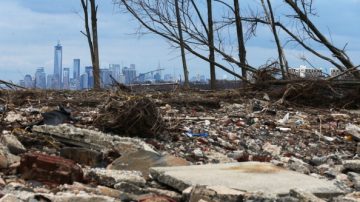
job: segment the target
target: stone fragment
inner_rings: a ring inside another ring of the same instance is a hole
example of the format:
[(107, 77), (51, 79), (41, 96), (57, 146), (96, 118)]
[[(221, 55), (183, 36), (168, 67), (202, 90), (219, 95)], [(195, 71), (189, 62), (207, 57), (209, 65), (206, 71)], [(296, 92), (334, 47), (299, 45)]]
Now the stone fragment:
[(92, 167), (101, 166), (101, 165), (103, 162), (103, 154), (104, 153), (93, 150), (85, 148), (71, 147), (65, 147), (60, 150), (60, 156), (64, 157), (65, 158), (70, 159), (80, 164), (82, 164), (87, 165)]
[(4, 180), (0, 177), (0, 188), (4, 187), (6, 184)]
[(355, 190), (360, 191), (360, 174), (352, 172), (350, 172), (346, 174), (348, 175), (348, 176), (352, 183), (353, 183)]
[(21, 154), (26, 152), (26, 149), (18, 139), (13, 135), (2, 135), (0, 139), (0, 142), (8, 148), (11, 153), (16, 155)]
[(319, 198), (314, 195), (314, 194), (303, 191), (299, 189), (293, 189), (291, 190), (290, 191), (290, 196), (295, 197), (297, 199), (301, 202), (325, 202), (325, 200)]
[(165, 155), (161, 155), (153, 152), (140, 149), (135, 152), (128, 152), (123, 154), (117, 159), (108, 166), (108, 169), (115, 170), (131, 170), (140, 171), (145, 178), (148, 178), (149, 174), (149, 167), (159, 167), (176, 166), (180, 166), (189, 165), (190, 163), (184, 159), (167, 154)]
[(83, 174), (82, 169), (78, 166), (71, 160), (56, 156), (51, 156), (43, 154), (37, 153), (27, 153), (22, 156), (20, 165), (19, 170), (23, 179), (28, 180), (36, 180), (44, 183), (55, 184), (73, 183), (75, 181), (83, 181)]
[[(203, 201), (214, 202), (223, 202), (221, 201), (234, 202), (241, 201), (243, 200), (244, 192), (228, 188), (229, 187), (217, 186), (194, 186), (194, 187), (187, 188), (191, 190), (187, 200), (190, 202), (197, 202), (203, 200)], [(189, 192), (189, 190), (185, 190), (184, 193)]]
[(345, 160), (344, 162), (343, 160), (343, 165), (345, 169), (356, 172), (360, 172), (360, 160)]
[(92, 130), (84, 129), (75, 127), (71, 125), (63, 124), (55, 126), (44, 125), (38, 126), (34, 126), (32, 130), (35, 135), (50, 136), (64, 143), (98, 151), (107, 152), (114, 149), (120, 153), (133, 152), (141, 149), (152, 152), (157, 153), (157, 152), (153, 150), (151, 146), (147, 144), (143, 141), (135, 138), (121, 137), (100, 132)]
[[(320, 194), (332, 196), (343, 192), (332, 183), (327, 181), (314, 178), (310, 176), (287, 170), (273, 165), (269, 163), (251, 162), (244, 162), (240, 163), (218, 164), (212, 164), (193, 166), (171, 167), (159, 167), (150, 169), (151, 176), (157, 181), (172, 187), (179, 191), (183, 191), (190, 186), (200, 185), (215, 186), (224, 186), (232, 189), (241, 190), (249, 192), (260, 192), (272, 194), (285, 194), (289, 193), (290, 189), (300, 188), (307, 192), (315, 194)], [(216, 176), (216, 180), (214, 180), (214, 176)]]
[(298, 159), (294, 157), (291, 157), (288, 163), (288, 167), (292, 170), (305, 174), (309, 174), (310, 172), (310, 168), (309, 170), (310, 165), (309, 165), (301, 160), (302, 159)]
[(281, 147), (280, 147), (276, 145), (272, 145), (271, 143), (267, 142), (262, 146), (262, 148), (263, 150), (273, 155), (273, 156), (277, 156), (280, 155), (281, 151)]
[(165, 196), (161, 196), (155, 195), (149, 194), (151, 195), (146, 195), (138, 197), (137, 200), (139, 202), (176, 202), (176, 200), (170, 198)]
[(21, 200), (14, 195), (12, 194), (6, 194), (6, 195), (0, 198), (0, 202), (22, 202), (22, 200)]
[(23, 121), (27, 118), (23, 117), (20, 113), (13, 112), (15, 111), (11, 111), (7, 113), (7, 115), (4, 120), (11, 123), (17, 121)]
[(360, 141), (360, 127), (356, 125), (352, 124), (348, 123), (350, 124), (347, 124), (345, 129), (347, 133), (349, 133), (352, 137), (354, 140), (359, 141)]
[(12, 154), (8, 149), (8, 148), (1, 143), (0, 144), (0, 169), (7, 168), (12, 165), (17, 164), (20, 162), (20, 157)]
[(132, 183), (139, 186), (144, 186), (146, 182), (146, 181), (142, 176), (141, 172), (135, 171), (115, 170), (111, 170), (99, 168), (93, 168), (89, 169), (85, 169), (85, 178), (91, 181), (93, 181), (101, 185), (110, 187), (114, 187), (114, 185), (119, 183), (122, 182), (127, 182)]

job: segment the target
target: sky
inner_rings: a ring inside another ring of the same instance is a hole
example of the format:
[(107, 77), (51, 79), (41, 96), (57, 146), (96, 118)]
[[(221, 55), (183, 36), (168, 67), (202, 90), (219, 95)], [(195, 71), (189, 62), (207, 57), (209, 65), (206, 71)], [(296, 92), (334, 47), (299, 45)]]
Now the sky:
[[(80, 32), (84, 28), (80, 0), (0, 0), (0, 79), (17, 82), (27, 74), (33, 75), (37, 67), (45, 67), (46, 73), (52, 74), (53, 69), (54, 47), (59, 40), (63, 48), (63, 66), (72, 68), (73, 58), (80, 58), (82, 70), (87, 66), (91, 65), (90, 55), (86, 39)], [(165, 69), (165, 73), (178, 74), (182, 73), (179, 49), (172, 49), (165, 40), (155, 35), (150, 34), (141, 37), (135, 34), (139, 24), (131, 16), (120, 11), (118, 7), (113, 5), (111, 0), (98, 0), (99, 8), (98, 24), (101, 68), (106, 68), (111, 64), (120, 64), (124, 67), (134, 63), (139, 73), (157, 69), (159, 64)], [(315, 0), (315, 6), (318, 17), (312, 18), (315, 23), (338, 47), (342, 47), (347, 43), (346, 51), (356, 64), (360, 64), (360, 0)], [(265, 63), (270, 58), (277, 58), (274, 41), (268, 27), (259, 27), (256, 37), (246, 42), (246, 46), (248, 54), (248, 63), (254, 66), (259, 66)], [(285, 48), (287, 58), (292, 66), (298, 66), (304, 63), (299, 58), (304, 54), (316, 67), (327, 68), (331, 66), (293, 45), (289, 44)], [(192, 55), (188, 55), (190, 75), (204, 74), (209, 78), (209, 65)], [(273, 0), (275, 12), (287, 13), (281, 0)], [(230, 76), (219, 70), (217, 74), (218, 78), (229, 78)], [(224, 15), (226, 11), (216, 8), (215, 15)], [(322, 53), (329, 54), (323, 47), (315, 47)], [(254, 0), (245, 0), (245, 7), (250, 6)], [(244, 13), (248, 12), (245, 8)]]

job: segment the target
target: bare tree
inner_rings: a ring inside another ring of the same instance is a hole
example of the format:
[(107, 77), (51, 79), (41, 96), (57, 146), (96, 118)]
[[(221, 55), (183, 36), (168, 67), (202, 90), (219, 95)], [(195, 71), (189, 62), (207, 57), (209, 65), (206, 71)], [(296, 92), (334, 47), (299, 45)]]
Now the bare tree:
[[(241, 66), (246, 66), (246, 52), (243, 28), (242, 21), (241, 17), (240, 12), (239, 0), (234, 0), (234, 11), (236, 27), (237, 34), (238, 48), (238, 53), (240, 61), (240, 63), (243, 65)], [(245, 68), (242, 68), (242, 76), (246, 78), (247, 78), (247, 72)]]
[[(247, 80), (244, 77), (236, 73), (236, 72), (226, 65), (217, 61), (211, 61), (208, 56), (204, 56), (205, 50), (210, 50), (210, 47), (214, 49), (215, 53), (231, 63), (241, 67), (240, 62), (232, 57), (231, 54), (227, 53), (221, 48), (209, 43), (209, 31), (199, 11), (193, 1), (183, 1), (184, 3), (180, 6), (181, 26), (183, 33), (183, 39), (184, 47), (188, 52), (201, 59), (209, 63), (213, 63), (217, 67), (225, 71), (230, 74), (243, 80)], [(170, 42), (174, 46), (180, 46), (180, 41), (178, 33), (175, 7), (173, 1), (167, 0), (114, 0), (123, 8), (135, 18), (140, 23), (143, 28), (145, 28), (151, 32), (161, 36)], [(247, 64), (244, 68), (252, 72), (256, 72), (256, 69)], [(203, 27), (199, 26), (199, 21)], [(196, 12), (195, 15), (191, 12)], [(194, 8), (191, 4), (195, 5)]]
[[(97, 16), (98, 4), (97, 6), (95, 0), (81, 0), (81, 2), (84, 14), (85, 28), (85, 32), (81, 31), (82, 34), (86, 36), (88, 43), (90, 51), (92, 63), (93, 72), (94, 80), (94, 89), (98, 90), (101, 88), (100, 85), (100, 80), (99, 49), (98, 43), (97, 22)], [(91, 26), (91, 30), (90, 32), (89, 15), (89, 2), (90, 4)]]
[(270, 2), (270, 0), (267, 0), (267, 7), (265, 4), (264, 0), (261, 0), (262, 7), (263, 7), (266, 18), (269, 23), (270, 27), (274, 37), (276, 43), (278, 54), (280, 67), (281, 69), (283, 79), (287, 78), (288, 76), (288, 64), (278, 35), (275, 23), (275, 20), (273, 11), (272, 6)]
[(184, 86), (185, 88), (189, 88), (189, 77), (188, 79), (189, 74), (187, 66), (187, 64), (185, 52), (185, 48), (183, 36), (181, 21), (180, 10), (179, 4), (179, 0), (175, 0), (175, 4), (176, 16), (178, 30), (179, 38), (181, 53), (182, 62), (183, 66), (184, 76)]
[(215, 62), (215, 58), (214, 39), (213, 19), (212, 8), (212, 0), (207, 0), (207, 4), (208, 22), (208, 35), (209, 51), (210, 69), (210, 86), (212, 90), (215, 90), (216, 88), (216, 79)]

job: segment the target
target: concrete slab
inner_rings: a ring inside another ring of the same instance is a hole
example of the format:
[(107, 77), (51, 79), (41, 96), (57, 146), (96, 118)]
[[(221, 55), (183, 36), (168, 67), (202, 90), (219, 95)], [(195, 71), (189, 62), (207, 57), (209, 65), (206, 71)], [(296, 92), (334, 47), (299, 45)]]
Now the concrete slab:
[(251, 192), (262, 192), (266, 194), (288, 194), (291, 189), (299, 189), (316, 195), (322, 197), (336, 196), (342, 193), (334, 184), (327, 180), (323, 180), (275, 166), (269, 163), (251, 162), (245, 162), (241, 163), (217, 164), (211, 164), (195, 166), (163, 167), (150, 168), (150, 175), (156, 180), (172, 187), (180, 191), (184, 191), (187, 187), (196, 185), (219, 186), (223, 186), (242, 191)]

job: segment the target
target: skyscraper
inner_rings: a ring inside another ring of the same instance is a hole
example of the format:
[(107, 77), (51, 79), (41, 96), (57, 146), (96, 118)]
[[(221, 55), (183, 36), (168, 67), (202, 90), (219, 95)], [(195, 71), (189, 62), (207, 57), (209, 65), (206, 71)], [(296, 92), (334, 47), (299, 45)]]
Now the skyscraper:
[(64, 68), (63, 71), (63, 89), (70, 89), (70, 68)]
[(24, 87), (27, 88), (33, 88), (33, 81), (31, 75), (25, 75), (24, 80)]
[(125, 77), (125, 84), (129, 84), (133, 83), (136, 77), (136, 72), (135, 65), (132, 64), (130, 67), (131, 68), (125, 67), (124, 67), (122, 71)]
[(109, 87), (111, 85), (112, 81), (111, 76), (110, 78), (111, 72), (109, 69), (100, 69), (100, 73), (101, 87), (104, 88)]
[(60, 42), (58, 42), (58, 43), (54, 48), (54, 72), (53, 76), (54, 84), (53, 88), (57, 89), (61, 89), (62, 85), (62, 47), (60, 44)]
[(45, 89), (46, 87), (46, 75), (44, 69), (44, 67), (41, 67), (37, 68), (35, 75), (35, 87), (41, 89)]
[(120, 80), (121, 69), (119, 64), (111, 64), (109, 66), (109, 70), (111, 71), (111, 75), (118, 83)]
[(80, 59), (74, 59), (73, 62), (73, 78), (79, 80), (80, 76)]

